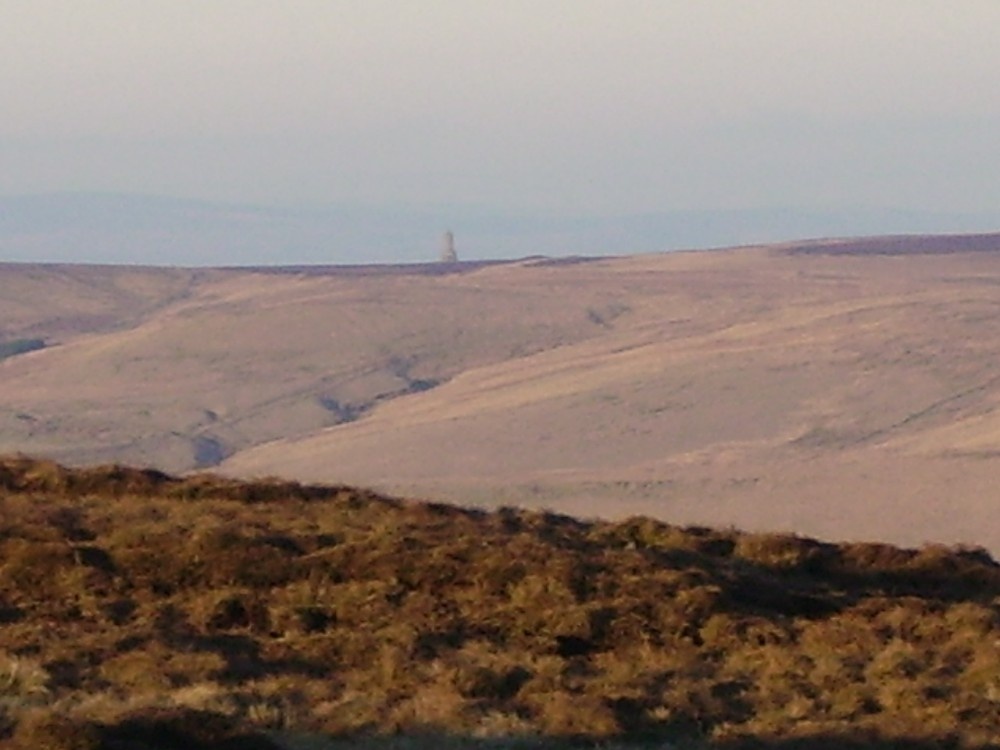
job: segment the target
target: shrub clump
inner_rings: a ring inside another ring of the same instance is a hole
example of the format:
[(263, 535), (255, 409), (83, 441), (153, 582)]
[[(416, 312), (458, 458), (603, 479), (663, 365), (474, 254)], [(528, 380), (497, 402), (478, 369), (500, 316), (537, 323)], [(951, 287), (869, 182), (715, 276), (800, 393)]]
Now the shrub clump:
[(721, 747), (876, 738), (923, 747), (945, 742), (984, 747), (1000, 730), (1000, 567), (982, 550), (829, 544), (787, 535), (680, 527), (648, 519), (589, 523), (551, 513), (506, 509), (493, 513), (389, 499), (366, 491), (275, 482), (241, 483), (208, 475), (182, 479), (121, 466), (74, 470), (21, 457), (0, 461), (0, 739), (35, 748), (144, 747), (156, 736), (160, 747), (267, 747), (262, 730), (286, 729), (334, 734), (417, 732), (476, 738), (510, 734), (597, 740), (650, 738), (679, 744), (692, 737)]

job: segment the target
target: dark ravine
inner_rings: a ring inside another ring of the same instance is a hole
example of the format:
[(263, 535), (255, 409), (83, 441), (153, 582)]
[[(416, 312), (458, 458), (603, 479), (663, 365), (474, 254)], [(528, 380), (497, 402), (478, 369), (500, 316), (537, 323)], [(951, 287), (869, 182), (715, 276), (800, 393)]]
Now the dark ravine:
[(40, 350), (46, 347), (46, 343), (43, 339), (35, 338), (19, 338), (6, 341), (0, 341), (0, 361), (18, 355)]
[(193, 443), (194, 457), (196, 468), (201, 469), (210, 468), (219, 464), (227, 457), (228, 453), (227, 449), (221, 441), (213, 437), (207, 436), (199, 436), (194, 438)]

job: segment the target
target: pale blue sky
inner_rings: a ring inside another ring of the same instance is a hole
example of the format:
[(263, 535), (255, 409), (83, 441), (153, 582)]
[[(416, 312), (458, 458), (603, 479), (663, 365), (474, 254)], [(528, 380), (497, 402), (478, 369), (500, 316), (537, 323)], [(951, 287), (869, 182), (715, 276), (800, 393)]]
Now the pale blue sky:
[(984, 212), (1000, 205), (1000, 43), (1000, 1), (977, 0), (339, 0), (0, 0), (0, 194), (54, 191), (118, 191), (275, 204), (463, 205), (567, 215), (772, 206), (884, 206)]

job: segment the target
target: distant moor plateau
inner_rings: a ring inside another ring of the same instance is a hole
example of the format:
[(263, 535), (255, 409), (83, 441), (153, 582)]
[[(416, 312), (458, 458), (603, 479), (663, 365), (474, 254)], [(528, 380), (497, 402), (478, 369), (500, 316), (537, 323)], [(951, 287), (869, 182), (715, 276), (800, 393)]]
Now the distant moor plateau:
[(643, 514), (673, 522), (792, 532), (826, 538), (981, 545), (1000, 553), (1000, 235), (883, 238), (610, 258), (407, 266), (198, 269), (14, 264), (0, 265), (0, 453), (26, 453), (76, 465), (119, 462), (178, 472), (205, 470), (245, 478), (266, 476), (369, 486), (383, 491), (481, 506), (524, 505), (607, 519)]

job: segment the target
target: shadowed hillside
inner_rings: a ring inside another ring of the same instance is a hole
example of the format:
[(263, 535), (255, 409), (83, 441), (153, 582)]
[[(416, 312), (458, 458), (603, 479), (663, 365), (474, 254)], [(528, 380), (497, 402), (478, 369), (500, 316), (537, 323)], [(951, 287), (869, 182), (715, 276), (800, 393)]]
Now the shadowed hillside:
[(0, 731), (20, 748), (109, 748), (157, 735), (169, 747), (267, 747), (272, 740), (293, 748), (297, 735), (351, 736), (401, 732), (427, 738), (428, 746), (542, 737), (725, 748), (874, 747), (990, 747), (1000, 731), (1000, 568), (983, 550), (933, 547), (910, 551), (882, 544), (829, 544), (793, 536), (678, 526), (639, 517), (619, 522), (587, 522), (552, 513), (507, 509), (490, 512), (399, 500), (356, 489), (264, 481), (251, 484), (204, 475), (182, 478), (114, 466), (73, 470), (25, 457), (0, 461)]

